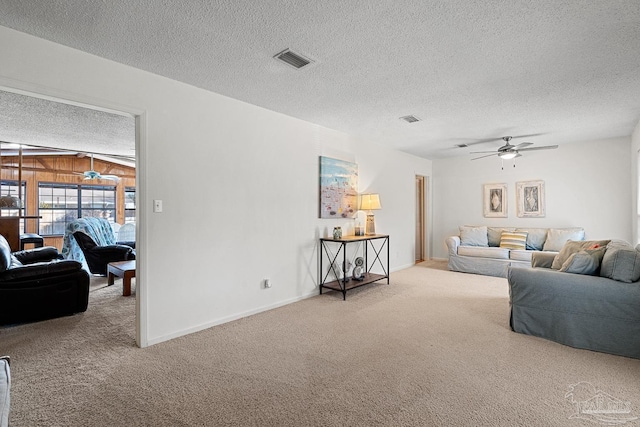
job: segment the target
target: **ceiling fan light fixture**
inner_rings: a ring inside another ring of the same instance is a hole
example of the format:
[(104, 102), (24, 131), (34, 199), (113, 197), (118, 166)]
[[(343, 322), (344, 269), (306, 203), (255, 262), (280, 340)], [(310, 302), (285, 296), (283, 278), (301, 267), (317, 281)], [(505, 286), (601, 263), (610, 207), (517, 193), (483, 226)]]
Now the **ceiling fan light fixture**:
[(499, 157), (503, 159), (509, 160), (514, 158), (518, 156), (518, 153), (515, 151), (511, 151), (507, 152), (504, 152), (499, 154)]

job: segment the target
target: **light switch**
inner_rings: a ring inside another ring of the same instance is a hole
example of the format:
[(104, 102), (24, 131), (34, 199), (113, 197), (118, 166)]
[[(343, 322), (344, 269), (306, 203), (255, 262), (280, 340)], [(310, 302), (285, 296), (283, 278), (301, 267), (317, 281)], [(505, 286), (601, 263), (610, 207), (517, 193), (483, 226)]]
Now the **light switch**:
[(163, 204), (162, 200), (154, 200), (153, 203), (154, 203), (153, 207), (153, 211), (156, 213), (161, 213), (163, 210)]

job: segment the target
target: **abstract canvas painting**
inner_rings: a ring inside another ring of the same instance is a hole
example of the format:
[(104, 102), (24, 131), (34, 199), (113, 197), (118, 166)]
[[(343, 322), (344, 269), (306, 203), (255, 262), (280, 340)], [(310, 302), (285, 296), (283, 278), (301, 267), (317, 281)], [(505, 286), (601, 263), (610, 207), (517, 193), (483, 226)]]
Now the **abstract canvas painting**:
[(351, 218), (355, 216), (357, 212), (357, 202), (358, 172), (356, 163), (320, 156), (320, 218)]

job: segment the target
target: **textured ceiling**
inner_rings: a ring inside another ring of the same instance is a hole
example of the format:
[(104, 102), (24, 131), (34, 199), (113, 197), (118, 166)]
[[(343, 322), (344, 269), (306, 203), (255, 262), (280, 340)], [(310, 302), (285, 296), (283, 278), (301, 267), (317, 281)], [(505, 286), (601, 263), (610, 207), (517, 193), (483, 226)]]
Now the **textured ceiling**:
[(0, 141), (42, 147), (64, 148), (71, 150), (131, 157), (135, 157), (135, 121), (132, 117), (119, 115), (3, 91), (0, 91)]
[[(452, 148), (456, 145), (510, 135), (536, 134), (529, 140), (538, 146), (629, 135), (640, 119), (640, 0), (543, 0), (479, 1), (387, 0), (267, 1), (245, 0), (223, 1), (133, 0), (123, 1), (79, 0), (48, 2), (37, 0), (0, 0), (0, 24), (110, 59), (395, 148), (429, 158), (466, 153), (472, 149)], [(316, 61), (311, 65), (298, 71), (271, 58), (287, 47)], [(398, 118), (412, 113), (423, 120), (409, 125)], [(481, 148), (492, 148), (491, 142)]]

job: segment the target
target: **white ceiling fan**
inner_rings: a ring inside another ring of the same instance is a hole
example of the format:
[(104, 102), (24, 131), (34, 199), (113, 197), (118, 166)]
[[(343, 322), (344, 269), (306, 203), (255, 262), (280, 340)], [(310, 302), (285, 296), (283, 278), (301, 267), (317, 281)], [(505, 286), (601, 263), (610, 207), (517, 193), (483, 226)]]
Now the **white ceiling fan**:
[(471, 160), (475, 160), (493, 156), (497, 156), (504, 160), (514, 159), (522, 156), (521, 151), (545, 150), (558, 148), (558, 145), (554, 145), (534, 147), (528, 147), (534, 143), (528, 142), (524, 142), (517, 145), (512, 145), (510, 142), (512, 138), (511, 136), (506, 136), (502, 138), (506, 143), (496, 151), (471, 152), (470, 154), (485, 154), (485, 155), (471, 159)]
[(110, 180), (118, 182), (119, 181), (119, 177), (115, 175), (103, 175), (98, 172), (94, 170), (94, 155), (90, 153), (90, 170), (82, 173), (86, 180), (94, 180), (99, 179)]

